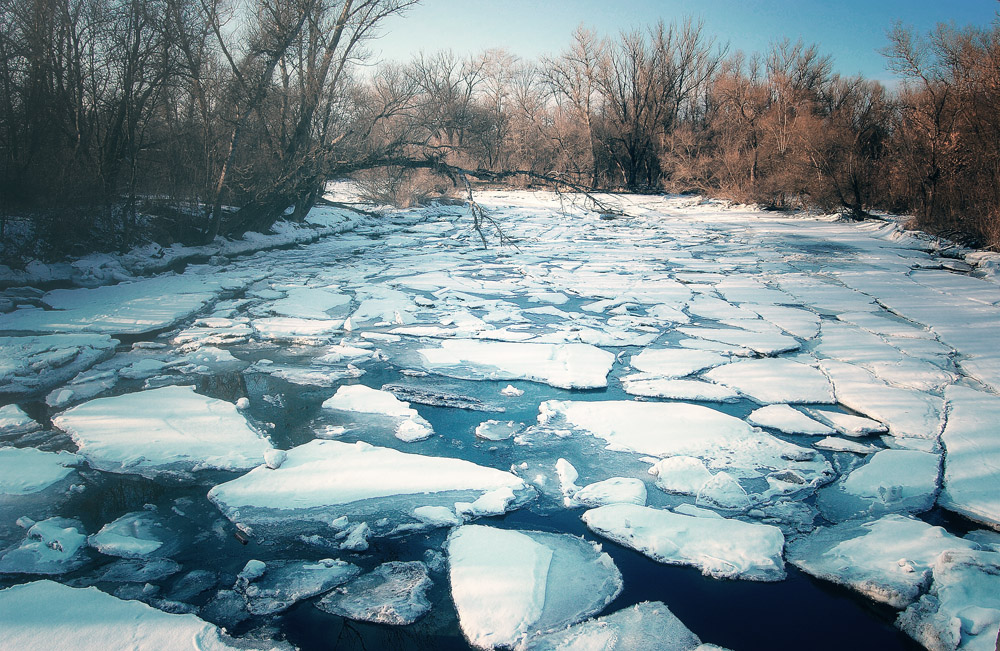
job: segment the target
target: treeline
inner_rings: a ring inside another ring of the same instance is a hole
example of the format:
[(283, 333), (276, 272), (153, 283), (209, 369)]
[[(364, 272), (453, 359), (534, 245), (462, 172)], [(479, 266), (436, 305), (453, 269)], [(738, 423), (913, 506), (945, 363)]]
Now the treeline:
[(403, 11), (416, 0), (96, 0), (0, 0), (0, 226), (7, 256), (15, 234), (28, 232), (63, 253), (72, 242), (82, 249), (126, 247), (144, 239), (197, 241), (266, 227), (280, 217), (299, 219), (316, 203), (326, 180), (354, 174), (374, 197), (402, 203), (448, 189), (461, 169), (505, 173), (521, 169), (541, 178), (595, 188), (638, 191), (692, 191), (780, 208), (806, 206), (842, 210), (861, 218), (874, 209), (914, 214), (920, 227), (996, 247), (1000, 236), (1000, 22), (989, 29), (942, 27), (922, 38), (898, 27), (888, 35), (887, 63), (904, 81), (891, 92), (876, 81), (834, 74), (832, 61), (812, 46), (782, 41), (760, 56), (731, 53), (698, 23), (686, 21), (604, 37), (578, 28), (565, 51), (533, 62), (499, 50), (462, 58), (448, 51), (418, 54), (408, 63), (364, 67), (365, 45), (386, 17)]

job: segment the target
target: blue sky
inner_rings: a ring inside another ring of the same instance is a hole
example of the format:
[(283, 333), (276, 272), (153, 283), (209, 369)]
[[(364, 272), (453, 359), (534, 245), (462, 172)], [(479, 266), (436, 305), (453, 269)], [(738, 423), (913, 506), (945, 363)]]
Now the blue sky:
[(383, 37), (369, 46), (374, 55), (407, 62), (414, 52), (450, 48), (460, 53), (477, 52), (490, 47), (503, 47), (525, 58), (557, 53), (568, 43), (570, 34), (580, 23), (603, 34), (617, 34), (620, 30), (650, 24), (662, 18), (666, 22), (688, 16), (703, 19), (707, 31), (732, 48), (750, 52), (767, 50), (769, 44), (787, 37), (817, 44), (822, 52), (833, 56), (836, 71), (849, 75), (858, 73), (888, 82), (891, 77), (878, 50), (886, 45), (886, 32), (898, 19), (924, 33), (940, 22), (988, 27), (1000, 6), (996, 0), (605, 0), (424, 0), (401, 18), (392, 18), (384, 24)]

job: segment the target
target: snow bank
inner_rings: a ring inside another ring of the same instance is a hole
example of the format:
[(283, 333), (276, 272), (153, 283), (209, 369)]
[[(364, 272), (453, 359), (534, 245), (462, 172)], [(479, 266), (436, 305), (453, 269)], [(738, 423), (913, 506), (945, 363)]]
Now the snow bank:
[(694, 517), (648, 507), (626, 504), (614, 504), (584, 512), (583, 520), (591, 530), (616, 542), (636, 550), (662, 563), (694, 566), (700, 568), (703, 574), (717, 578), (737, 578), (762, 581), (777, 581), (786, 578), (782, 556), (784, 537), (780, 529), (771, 525), (753, 524), (731, 519)]
[(271, 449), (270, 443), (251, 428), (233, 404), (197, 394), (192, 386), (170, 386), (152, 390), (93, 400), (54, 416), (53, 425), (69, 433), (91, 465), (105, 471), (156, 477), (205, 469), (246, 470), (261, 463), (265, 452)]

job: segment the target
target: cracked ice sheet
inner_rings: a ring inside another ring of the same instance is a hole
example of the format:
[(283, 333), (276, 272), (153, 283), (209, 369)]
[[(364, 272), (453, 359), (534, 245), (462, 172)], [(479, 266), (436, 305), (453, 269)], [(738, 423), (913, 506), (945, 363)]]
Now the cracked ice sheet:
[(512, 646), (536, 634), (561, 629), (598, 613), (620, 593), (623, 587), (621, 574), (607, 554), (600, 551), (600, 546), (570, 535), (531, 531), (515, 531), (476, 525), (467, 525), (457, 529), (450, 535), (446, 544), (452, 593), (463, 633), (473, 646), (486, 649), (502, 646)]
[(808, 403), (831, 404), (835, 402), (831, 384), (823, 372), (812, 366), (791, 360), (766, 358), (762, 359), (743, 360), (717, 367), (704, 374), (707, 379), (730, 387), (763, 404), (790, 403)]
[(106, 335), (73, 334), (14, 337), (0, 337), (0, 395), (26, 396), (45, 392), (69, 380), (79, 373), (114, 355), (115, 349), (119, 342)]
[(995, 529), (1000, 529), (1000, 441), (997, 435), (997, 424), (1000, 420), (1000, 400), (997, 396), (961, 386), (950, 386), (945, 394), (948, 405), (948, 420), (941, 439), (945, 449), (943, 487), (939, 502), (942, 507), (988, 525)]
[(647, 348), (638, 354), (631, 357), (630, 364), (636, 370), (664, 378), (681, 378), (702, 370), (727, 363), (731, 357), (710, 351), (672, 348)]
[(197, 394), (192, 386), (170, 386), (157, 389), (93, 400), (63, 412), (51, 419), (55, 426), (69, 433), (90, 465), (101, 470), (149, 477), (176, 476), (203, 469), (246, 470), (260, 464), (266, 451), (272, 449), (271, 444), (250, 426), (233, 404)]
[[(327, 440), (315, 440), (289, 450), (285, 461), (275, 470), (262, 465), (241, 477), (213, 487), (207, 496), (231, 520), (240, 524), (263, 528), (285, 537), (329, 531), (329, 522), (343, 516), (372, 523), (376, 535), (385, 534), (396, 526), (423, 522), (412, 511), (425, 506), (455, 508), (458, 502), (486, 499), (492, 503), (480, 502), (484, 514), (491, 505), (495, 514), (518, 508), (534, 496), (534, 491), (515, 475), (464, 460), (404, 453), (363, 443), (351, 444)], [(381, 526), (373, 524), (384, 517), (387, 521)]]
[(585, 402), (581, 401), (546, 401), (539, 406), (539, 424), (555, 427), (569, 425), (606, 441), (607, 449), (661, 457), (682, 455), (700, 458), (712, 469), (723, 469), (740, 478), (760, 477), (776, 471), (794, 470), (801, 474), (806, 484), (815, 486), (826, 481), (833, 476), (832, 466), (815, 451), (786, 442), (751, 426), (739, 419), (703, 406), (681, 403), (618, 401)]
[(863, 368), (846, 363), (822, 359), (820, 366), (833, 383), (835, 396), (840, 403), (853, 410), (885, 424), (893, 436), (933, 440), (937, 439), (941, 430), (944, 402), (941, 398), (919, 391), (891, 386), (880, 381)]
[(975, 543), (953, 536), (943, 529), (912, 518), (899, 515), (887, 515), (875, 521), (863, 522), (853, 521), (814, 530), (811, 534), (790, 543), (786, 552), (787, 560), (811, 575), (849, 587), (875, 600), (897, 608), (904, 608), (919, 597), (934, 561), (943, 552), (951, 550), (975, 549)]
[(245, 286), (247, 280), (234, 277), (216, 279), (205, 275), (186, 274), (161, 276), (139, 281), (99, 287), (94, 289), (65, 289), (49, 291), (42, 299), (52, 310), (24, 309), (0, 316), (0, 332), (59, 333), (88, 332), (110, 334), (139, 335), (169, 328), (201, 310), (226, 289), (238, 289)]
[(932, 508), (937, 494), (941, 455), (915, 450), (884, 449), (878, 451), (863, 465), (857, 467), (835, 484), (821, 489), (818, 496), (817, 505), (824, 517), (833, 522), (840, 522), (861, 515), (871, 517), (893, 512), (921, 513)]
[(292, 649), (288, 644), (273, 642), (259, 642), (229, 638), (217, 627), (190, 614), (168, 614), (137, 601), (120, 600), (93, 587), (75, 588), (44, 580), (0, 590), (0, 627), (4, 632), (4, 645), (20, 649), (40, 648), (94, 651), (115, 648), (159, 649), (188, 648), (204, 651), (218, 651), (236, 649)]
[(701, 569), (702, 573), (713, 578), (734, 578), (761, 581), (780, 581), (786, 577), (782, 557), (784, 537), (780, 529), (775, 526), (751, 523), (719, 517), (696, 517), (648, 507), (629, 504), (615, 504), (588, 510), (581, 518), (592, 531), (615, 542), (639, 551), (660, 563), (695, 566)]
[(560, 344), (546, 344), (503, 342), (493, 342), (459, 339), (442, 341), (440, 348), (422, 348), (417, 351), (422, 359), (425, 370), (451, 377), (475, 380), (528, 380), (568, 389), (601, 388), (607, 385), (607, 376), (615, 361), (615, 355), (589, 344), (576, 343)]
[(685, 326), (677, 328), (678, 331), (692, 338), (712, 341), (747, 348), (761, 355), (775, 355), (785, 352), (797, 350), (801, 345), (797, 340), (785, 334), (775, 326), (763, 320), (754, 321), (744, 320), (740, 327), (722, 328)]

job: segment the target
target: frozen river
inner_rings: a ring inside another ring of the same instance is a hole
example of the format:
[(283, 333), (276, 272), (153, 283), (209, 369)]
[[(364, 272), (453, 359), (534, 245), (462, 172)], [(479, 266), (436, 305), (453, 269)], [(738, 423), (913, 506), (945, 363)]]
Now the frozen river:
[[(602, 214), (547, 193), (491, 192), (476, 197), (516, 245), (481, 249), (465, 208), (442, 206), (400, 212), (317, 242), (97, 289), (17, 290), (6, 294), (20, 308), (0, 316), (0, 629), (12, 648), (195, 644), (202, 648), (462, 649), (504, 647), (535, 649), (995, 648), (1000, 618), (1000, 287), (889, 222), (849, 223), (740, 209), (687, 197), (615, 197), (623, 215)], [(335, 211), (314, 210), (318, 222)]]

